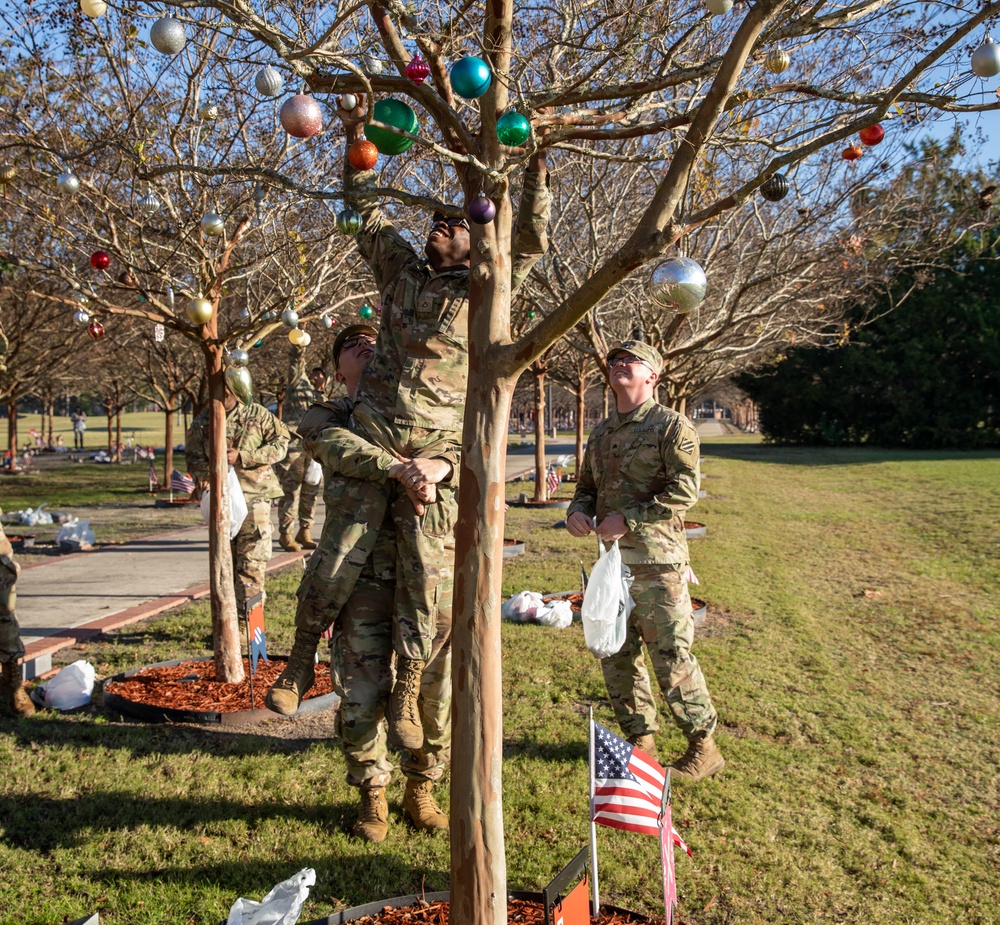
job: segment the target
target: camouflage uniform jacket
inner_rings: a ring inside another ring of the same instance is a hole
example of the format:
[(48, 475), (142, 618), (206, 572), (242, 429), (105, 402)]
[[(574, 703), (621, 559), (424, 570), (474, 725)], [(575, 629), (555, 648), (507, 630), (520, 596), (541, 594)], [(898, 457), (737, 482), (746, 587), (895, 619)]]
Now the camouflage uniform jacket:
[[(375, 171), (359, 172), (345, 165), (344, 190), (349, 202), (361, 211), (366, 222), (357, 238), (358, 248), (372, 270), (381, 298), (381, 320), (376, 349), (362, 376), (357, 398), (394, 424), (460, 433), (464, 418), (468, 364), (469, 269), (465, 267), (434, 272), (410, 242), (400, 235), (380, 210), (376, 198), (366, 192), (375, 184)], [(551, 204), (546, 175), (526, 172), (512, 252), (511, 290), (515, 291), (548, 247), (546, 232)]]
[[(239, 448), (239, 456), (234, 466), (247, 501), (267, 500), (282, 497), (283, 493), (279, 480), (272, 466), (286, 457), (290, 436), (288, 430), (282, 422), (264, 407), (255, 403), (248, 405), (238, 403), (226, 416), (226, 446)], [(209, 409), (205, 408), (193, 421), (185, 448), (188, 471), (203, 485), (209, 481), (208, 440), (209, 436)]]
[(324, 396), (314, 388), (306, 373), (306, 358), (304, 350), (299, 347), (292, 347), (289, 358), (289, 384), (282, 405), (282, 421), (291, 433), (290, 452), (301, 448), (299, 436), (296, 432), (297, 426), (310, 406), (323, 400)]
[(688, 550), (684, 527), (684, 512), (697, 502), (699, 485), (699, 438), (688, 418), (650, 399), (637, 409), (623, 416), (616, 411), (596, 426), (590, 435), (579, 480), (567, 517), (577, 511), (600, 522), (611, 512), (624, 515), (629, 532), (618, 543), (625, 564), (680, 564), (688, 561)]

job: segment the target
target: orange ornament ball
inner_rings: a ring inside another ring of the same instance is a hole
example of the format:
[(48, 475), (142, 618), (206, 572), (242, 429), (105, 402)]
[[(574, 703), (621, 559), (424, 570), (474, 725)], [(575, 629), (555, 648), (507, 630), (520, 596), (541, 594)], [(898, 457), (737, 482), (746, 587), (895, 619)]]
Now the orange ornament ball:
[(861, 129), (859, 136), (862, 143), (867, 146), (874, 146), (880, 144), (883, 140), (885, 136), (885, 132), (883, 128), (880, 124), (875, 124)]
[(361, 171), (371, 170), (376, 166), (378, 159), (378, 149), (373, 143), (365, 139), (360, 139), (352, 144), (348, 152), (348, 161), (354, 169)]
[(842, 158), (848, 161), (854, 161), (861, 157), (863, 153), (863, 149), (858, 145), (851, 145), (842, 152)]

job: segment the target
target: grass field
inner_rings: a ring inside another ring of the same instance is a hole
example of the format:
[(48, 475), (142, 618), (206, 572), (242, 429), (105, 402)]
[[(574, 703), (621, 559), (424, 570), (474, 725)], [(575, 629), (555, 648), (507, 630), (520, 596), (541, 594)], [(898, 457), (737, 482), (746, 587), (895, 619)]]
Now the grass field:
[[(708, 525), (708, 537), (692, 542), (692, 561), (712, 610), (695, 646), (720, 712), (719, 740), (728, 767), (712, 782), (675, 788), (675, 823), (695, 853), (677, 861), (681, 921), (694, 925), (821, 922), (872, 925), (994, 924), (1000, 895), (1000, 733), (997, 714), (1000, 649), (996, 596), (1000, 581), (1000, 455), (774, 449), (742, 437), (705, 443), (705, 498), (690, 515)], [(359, 844), (347, 835), (356, 808), (334, 740), (225, 732), (129, 724), (97, 709), (75, 715), (48, 715), (0, 724), (0, 921), (46, 924), (96, 911), (111, 923), (218, 923), (238, 895), (259, 899), (274, 883), (309, 865), (318, 876), (301, 922), (377, 898), (448, 887), (448, 839), (416, 835), (400, 821), (402, 782), (389, 788), (394, 824), (382, 846)], [(564, 631), (505, 625), (504, 801), (509, 887), (540, 888), (587, 842), (586, 711), (613, 725), (597, 663), (585, 650), (579, 625)], [(594, 546), (552, 527), (562, 513), (509, 510), (506, 536), (526, 540), (529, 552), (505, 567), (504, 592), (577, 588), (580, 560), (592, 563)], [(207, 653), (210, 640), (208, 606), (200, 603), (63, 654), (92, 659), (100, 676), (163, 658)], [(598, 833), (603, 900), (662, 916), (656, 839), (603, 829)], [(272, 581), (269, 638), (274, 652), (288, 649), (295, 574)], [(677, 753), (683, 744), (661, 709), (660, 753)]]

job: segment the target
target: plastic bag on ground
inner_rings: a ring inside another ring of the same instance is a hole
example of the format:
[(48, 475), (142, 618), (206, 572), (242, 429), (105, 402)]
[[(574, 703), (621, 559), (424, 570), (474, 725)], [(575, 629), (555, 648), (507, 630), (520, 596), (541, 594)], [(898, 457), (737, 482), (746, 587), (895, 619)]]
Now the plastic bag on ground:
[(597, 658), (604, 658), (617, 653), (624, 643), (627, 631), (628, 619), (634, 604), (630, 594), (632, 579), (627, 567), (622, 562), (617, 540), (608, 549), (599, 541), (600, 555), (591, 572), (582, 603), (581, 615), (587, 647)]
[(72, 710), (91, 702), (96, 675), (95, 668), (85, 660), (78, 660), (64, 667), (52, 678), (32, 690), (33, 699), (45, 707), (63, 711)]
[(565, 600), (553, 600), (545, 604), (535, 612), (535, 622), (553, 628), (561, 629), (569, 627), (573, 621), (573, 613), (571, 603)]
[(305, 868), (292, 877), (278, 884), (259, 902), (243, 898), (238, 898), (231, 908), (226, 925), (293, 925), (299, 918), (303, 904), (316, 880), (315, 870), (309, 868)]
[[(234, 539), (238, 533), (248, 513), (248, 509), (244, 495), (234, 468), (230, 466), (228, 470), (227, 486), (230, 502), (230, 538)], [(210, 492), (207, 487), (202, 494), (200, 504), (203, 518), (206, 523), (210, 523)]]
[(91, 546), (94, 542), (95, 538), (94, 532), (89, 527), (89, 519), (81, 521), (74, 517), (61, 525), (57, 534), (57, 545)]
[(501, 608), (501, 618), (510, 622), (521, 623), (532, 622), (539, 608), (545, 607), (544, 602), (541, 594), (531, 591), (523, 591), (515, 594), (504, 603)]

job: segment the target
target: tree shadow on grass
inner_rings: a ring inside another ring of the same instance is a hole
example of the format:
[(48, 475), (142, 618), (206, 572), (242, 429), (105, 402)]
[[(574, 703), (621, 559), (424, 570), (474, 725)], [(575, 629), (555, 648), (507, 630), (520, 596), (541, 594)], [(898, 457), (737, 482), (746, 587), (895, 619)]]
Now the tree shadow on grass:
[(534, 736), (527, 734), (516, 738), (506, 737), (503, 746), (503, 759), (530, 758), (553, 762), (574, 762), (588, 759), (589, 747), (586, 738), (574, 738), (557, 742), (540, 740)]
[(899, 462), (1000, 459), (1000, 450), (980, 450), (972, 451), (950, 450), (920, 450), (886, 449), (875, 447), (806, 447), (716, 442), (701, 445), (709, 475), (712, 457), (750, 462), (813, 467), (859, 465), (866, 465), (889, 462)]

